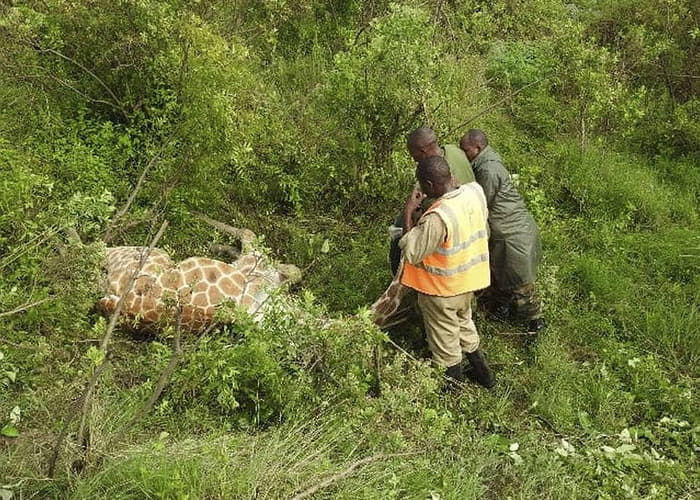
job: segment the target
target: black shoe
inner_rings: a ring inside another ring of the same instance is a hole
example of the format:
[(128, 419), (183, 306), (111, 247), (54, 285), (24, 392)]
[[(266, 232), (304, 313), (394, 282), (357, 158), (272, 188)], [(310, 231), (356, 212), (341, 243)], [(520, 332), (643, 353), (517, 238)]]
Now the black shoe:
[(528, 322), (527, 329), (528, 333), (539, 333), (547, 327), (546, 321), (542, 318), (537, 318)]
[(459, 390), (460, 386), (464, 379), (463, 369), (460, 362), (458, 364), (451, 366), (446, 369), (446, 376), (449, 378), (445, 385), (444, 390), (446, 392), (453, 392)]
[(506, 304), (501, 304), (493, 310), (488, 313), (488, 316), (492, 319), (499, 321), (506, 322), (510, 319), (512, 311), (510, 305)]
[(492, 388), (496, 382), (495, 377), (489, 367), (484, 353), (481, 349), (478, 349), (471, 353), (466, 353), (467, 360), (471, 366), (470, 376), (474, 381), (488, 389)]

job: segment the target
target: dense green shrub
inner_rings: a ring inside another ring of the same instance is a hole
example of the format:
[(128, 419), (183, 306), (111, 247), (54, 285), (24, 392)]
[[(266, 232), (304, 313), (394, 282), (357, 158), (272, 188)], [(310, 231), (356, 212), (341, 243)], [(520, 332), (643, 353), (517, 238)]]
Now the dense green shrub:
[[(316, 496), (356, 498), (691, 497), (696, 490), (698, 325), (700, 176), (695, 9), (689, 0), (564, 2), (557, 0), (489, 1), (316, 1), (45, 0), (3, 2), (0, 6), (0, 432), (2, 477), (0, 496), (50, 496), (281, 497), (330, 481)], [(422, 123), (435, 127), (443, 143), (454, 143), (470, 127), (483, 128), (505, 160), (540, 227), (546, 251), (538, 282), (549, 327), (533, 344), (512, 333), (521, 326), (491, 321), (477, 310), (477, 325), (500, 384), (490, 393), (470, 384), (460, 394), (442, 394), (442, 371), (425, 360), (419, 321), (383, 335), (370, 324), (362, 307), (374, 301), (388, 281), (385, 233), (415, 179), (404, 135)], [(234, 310), (233, 325), (202, 339), (183, 337), (183, 355), (154, 409), (126, 428), (174, 353), (167, 345), (172, 332), (144, 342), (116, 331), (108, 370), (101, 377), (87, 416), (88, 441), (75, 444), (71, 425), (54, 481), (45, 480), (45, 466), (59, 430), (101, 354), (93, 345), (107, 324), (89, 311), (100, 293), (105, 230), (114, 224), (109, 244), (147, 245), (158, 220), (171, 222), (160, 244), (176, 259), (205, 253), (209, 242), (231, 243), (231, 238), (194, 218), (194, 210), (255, 231), (274, 256), (302, 267), (306, 278), (288, 297), (274, 297), (260, 323)], [(147, 167), (147, 174), (127, 215), (114, 219)], [(66, 228), (75, 228), (85, 244), (66, 242)]]

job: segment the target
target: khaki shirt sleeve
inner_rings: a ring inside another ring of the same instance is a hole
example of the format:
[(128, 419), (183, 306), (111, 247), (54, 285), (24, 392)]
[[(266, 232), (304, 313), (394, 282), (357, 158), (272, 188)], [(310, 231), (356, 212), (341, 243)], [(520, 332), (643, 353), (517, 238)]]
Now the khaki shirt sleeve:
[(446, 227), (440, 216), (434, 213), (429, 213), (421, 218), (416, 226), (415, 226), (400, 239), (399, 245), (407, 262), (415, 265), (419, 263), (426, 257), (436, 251), (444, 241), (446, 237)]

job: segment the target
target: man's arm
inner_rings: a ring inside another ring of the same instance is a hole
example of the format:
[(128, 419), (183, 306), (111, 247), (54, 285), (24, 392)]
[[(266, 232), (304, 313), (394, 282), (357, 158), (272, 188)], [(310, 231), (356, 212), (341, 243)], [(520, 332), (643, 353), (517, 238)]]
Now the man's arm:
[(415, 226), (414, 218), (414, 214), (418, 209), (425, 198), (425, 194), (415, 187), (405, 204), (404, 211), (403, 231), (405, 235), (407, 233)]
[(440, 216), (434, 213), (428, 213), (421, 218), (416, 225), (401, 238), (399, 245), (402, 250), (404, 258), (407, 262), (414, 265), (419, 263), (429, 255), (435, 252), (442, 244), (446, 237), (446, 227)]
[(479, 183), (483, 189), (489, 211), (493, 207), (493, 203), (500, 188), (501, 180), (499, 173), (496, 171), (486, 169), (485, 175), (481, 176)]

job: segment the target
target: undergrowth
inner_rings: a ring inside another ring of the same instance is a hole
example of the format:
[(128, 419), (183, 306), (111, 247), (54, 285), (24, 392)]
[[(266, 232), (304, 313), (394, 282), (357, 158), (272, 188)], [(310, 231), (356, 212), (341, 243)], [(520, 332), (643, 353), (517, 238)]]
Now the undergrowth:
[[(689, 1), (561, 2), (557, 0), (438, 2), (175, 2), (166, 0), (73, 2), (6, 2), (0, 5), (0, 482), (0, 498), (374, 498), (696, 498), (700, 491), (698, 389), (700, 353), (700, 172), (698, 165), (696, 26)], [(459, 393), (444, 394), (442, 372), (430, 362), (419, 320), (384, 333), (370, 323), (366, 309), (390, 281), (386, 231), (413, 184), (413, 164), (405, 150), (405, 133), (423, 124), (434, 127), (444, 143), (456, 143), (467, 128), (482, 127), (504, 159), (539, 226), (545, 253), (537, 278), (548, 328), (531, 344), (512, 334), (521, 326), (495, 322), (476, 309), (475, 319), (499, 383), (492, 392), (469, 384)], [(172, 330), (146, 339), (118, 330), (86, 418), (86, 442), (76, 443), (77, 422), (71, 423), (52, 478), (46, 473), (60, 432), (104, 354), (96, 347), (107, 323), (93, 308), (104, 287), (104, 245), (147, 245), (162, 218), (171, 224), (159, 245), (175, 259), (205, 254), (210, 243), (232, 244), (231, 238), (197, 219), (198, 212), (257, 233), (259, 246), (279, 261), (298, 265), (304, 281), (272, 299), (259, 323), (234, 308), (232, 324), (203, 337), (183, 336), (181, 358), (151, 411), (140, 411), (174, 353)], [(133, 203), (123, 217), (115, 215), (134, 191)]]

